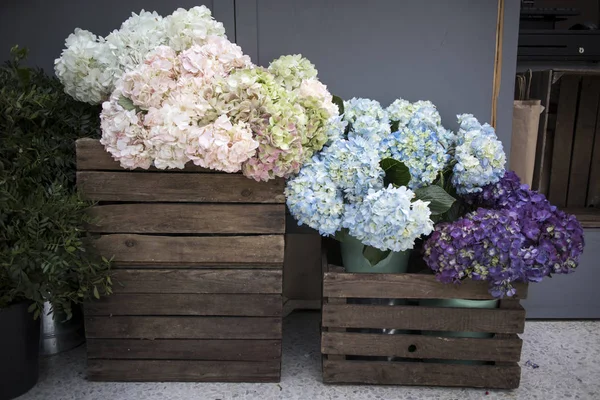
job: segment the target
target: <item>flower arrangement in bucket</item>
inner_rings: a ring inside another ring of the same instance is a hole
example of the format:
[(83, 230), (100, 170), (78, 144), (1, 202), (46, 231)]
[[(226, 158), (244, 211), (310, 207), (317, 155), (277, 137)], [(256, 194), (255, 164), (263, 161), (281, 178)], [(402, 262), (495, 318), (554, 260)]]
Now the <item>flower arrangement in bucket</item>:
[(201, 6), (189, 10), (179, 9), (167, 17), (145, 11), (133, 15), (104, 39), (79, 28), (66, 39), (66, 48), (55, 64), (56, 74), (64, 85), (66, 92), (78, 100), (94, 104), (102, 103), (102, 145), (125, 168), (183, 168), (188, 161), (203, 167), (231, 173), (242, 171), (245, 176), (260, 181), (291, 176), (327, 142), (328, 125), (338, 116), (338, 109), (326, 87), (317, 78), (317, 71), (308, 60), (298, 55), (280, 57), (265, 68), (254, 65), (240, 47), (228, 41), (222, 24), (214, 20), (208, 8)]

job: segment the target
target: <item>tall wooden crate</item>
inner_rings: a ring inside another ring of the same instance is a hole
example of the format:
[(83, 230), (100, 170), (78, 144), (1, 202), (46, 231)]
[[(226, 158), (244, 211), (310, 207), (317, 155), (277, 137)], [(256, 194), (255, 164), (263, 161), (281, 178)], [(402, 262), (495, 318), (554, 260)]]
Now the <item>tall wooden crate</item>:
[(282, 179), (258, 183), (239, 174), (216, 173), (190, 165), (183, 170), (156, 171), (128, 171), (120, 168), (96, 140), (82, 139), (77, 142), (77, 182), (79, 190), (86, 198), (99, 203), (90, 210), (95, 222), (88, 230), (96, 235), (91, 244), (103, 255), (114, 260), (114, 295), (86, 304), (85, 311), (89, 379), (100, 381), (218, 381), (274, 382), (280, 379), (282, 324), (282, 269), (284, 258), (285, 211)]
[[(450, 308), (391, 303), (388, 299), (464, 299), (485, 300), (492, 299), (488, 292), (487, 284), (482, 282), (466, 282), (462, 285), (445, 285), (436, 281), (434, 275), (412, 274), (359, 274), (345, 273), (343, 268), (329, 265), (324, 266), (321, 351), (323, 355), (323, 382), (328, 383), (473, 387), (511, 389), (519, 386), (521, 369), (518, 364), (521, 355), (522, 341), (517, 334), (524, 331), (525, 312), (517, 299), (501, 300), (498, 309)], [(492, 334), (490, 338), (448, 337), (447, 331), (487, 332)], [(526, 298), (527, 285), (518, 285), (519, 299)], [(372, 305), (364, 299), (376, 300)]]

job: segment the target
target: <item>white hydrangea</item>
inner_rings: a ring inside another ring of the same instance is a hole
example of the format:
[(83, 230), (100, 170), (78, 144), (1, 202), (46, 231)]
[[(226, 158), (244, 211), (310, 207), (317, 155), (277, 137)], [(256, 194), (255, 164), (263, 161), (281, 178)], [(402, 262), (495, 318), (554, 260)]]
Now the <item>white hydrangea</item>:
[(353, 125), (357, 118), (365, 116), (371, 117), (383, 123), (388, 123), (389, 119), (386, 111), (381, 106), (379, 102), (375, 100), (363, 98), (353, 98), (344, 102), (344, 119)]
[(204, 45), (210, 36), (220, 36), (225, 37), (225, 30), (223, 24), (213, 19), (211, 12), (205, 5), (194, 7), (188, 10), (181, 8), (178, 9), (169, 16), (165, 18), (165, 29), (168, 40), (168, 45), (178, 51), (182, 51), (189, 48), (193, 45)]
[(225, 38), (216, 36), (207, 37), (205, 45), (193, 45), (188, 49), (183, 51), (180, 56), (183, 71), (188, 74), (204, 78), (205, 80), (209, 80), (217, 76), (224, 77), (228, 75), (232, 70), (242, 68), (248, 68), (252, 66), (249, 56), (243, 54), (242, 49), (238, 46)]
[(412, 249), (417, 238), (427, 235), (433, 231), (433, 223), (430, 218), (431, 212), (428, 206), (429, 202), (424, 202), (420, 200), (413, 201), (416, 194), (404, 186), (395, 188), (390, 184), (387, 188), (379, 190), (370, 190), (367, 196), (359, 203), (345, 205), (344, 215), (342, 226), (349, 230), (349, 234), (356, 238), (366, 245), (372, 246), (381, 250), (389, 250), (397, 252)]
[(66, 48), (62, 52), (61, 57), (55, 60), (55, 73), (63, 85), (65, 92), (78, 101), (94, 104), (98, 104), (107, 99), (114, 88), (114, 76), (120, 74), (116, 59), (103, 39), (86, 30), (76, 29), (66, 40), (65, 44)]
[(312, 63), (307, 59), (298, 54), (294, 55), (286, 55), (272, 61), (267, 70), (274, 75), (276, 82), (280, 83), (288, 90), (294, 90), (300, 87), (303, 80), (314, 79), (317, 75), (317, 71)]

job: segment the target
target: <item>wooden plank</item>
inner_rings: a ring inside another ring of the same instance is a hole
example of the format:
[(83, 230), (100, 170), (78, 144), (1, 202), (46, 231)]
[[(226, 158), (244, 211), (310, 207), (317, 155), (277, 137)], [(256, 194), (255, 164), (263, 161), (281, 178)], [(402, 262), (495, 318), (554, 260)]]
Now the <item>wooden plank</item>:
[(560, 81), (560, 94), (557, 113), (557, 117), (556, 130), (554, 134), (554, 140), (551, 172), (550, 176), (549, 197), (550, 202), (559, 207), (565, 207), (567, 203), (568, 182), (570, 173), (570, 167), (572, 147), (578, 96), (581, 77), (573, 75), (564, 75)]
[(567, 203), (567, 207), (585, 207), (588, 190), (588, 181), (591, 167), (593, 146), (600, 96), (600, 77), (587, 76), (582, 78), (581, 93), (579, 102), (571, 163), (569, 181)]
[(77, 185), (84, 198), (95, 201), (128, 202), (185, 202), (208, 203), (215, 202), (238, 203), (285, 203), (285, 198), (283, 192), (285, 181), (281, 179), (276, 179), (265, 182), (258, 182), (239, 174), (177, 174), (161, 172), (151, 173), (80, 171), (77, 174)]
[[(166, 170), (159, 170), (153, 166), (146, 170), (138, 168), (133, 170), (127, 170), (121, 167), (119, 162), (115, 161), (98, 140), (90, 138), (84, 138), (76, 140), (76, 154), (77, 170), (94, 170), (117, 171), (164, 171)], [(219, 171), (203, 168), (195, 165), (191, 162), (188, 162), (184, 169), (170, 169), (165, 171), (171, 172), (197, 172), (220, 173)]]
[[(536, 152), (536, 158), (532, 188), (544, 194), (548, 194), (548, 185), (552, 152), (550, 133), (548, 132), (549, 122), (549, 113), (550, 95), (552, 84), (552, 70), (533, 72), (534, 78), (532, 82), (531, 93), (531, 99), (541, 99), (541, 104), (544, 108), (540, 116), (540, 120)], [(554, 130), (554, 124), (551, 129)]]
[(525, 315), (525, 309), (512, 310), (508, 309), (478, 309), (456, 308), (444, 308), (404, 306), (388, 306), (353, 304), (343, 305), (323, 304), (323, 327), (392, 329), (413, 330), (453, 331), (504, 333), (522, 333), (524, 329)]
[[(588, 187), (586, 206), (600, 208), (600, 107), (597, 116), (594, 142), (593, 146), (593, 150)], [(600, 224), (595, 225), (597, 228)]]
[(281, 339), (282, 331), (281, 318), (231, 317), (190, 317), (176, 316), (172, 317), (162, 316), (119, 316), (107, 317), (85, 317), (85, 329), (87, 338), (112, 339), (242, 339)]
[[(324, 275), (323, 290), (324, 297), (366, 298), (378, 298), (445, 299), (493, 299), (488, 290), (488, 285), (484, 282), (466, 281), (458, 285), (440, 283), (433, 275), (415, 274), (357, 274), (329, 272)], [(520, 283), (516, 285), (517, 291), (516, 298), (523, 299), (527, 297), (527, 285)]]
[(98, 237), (89, 241), (92, 246), (101, 254), (118, 263), (145, 264), (210, 264), (214, 263), (233, 264), (239, 263), (260, 264), (283, 264), (284, 258), (284, 235), (237, 236), (199, 237), (152, 236), (130, 234), (112, 234)]
[(124, 359), (189, 360), (240, 361), (258, 361), (275, 360), (281, 358), (281, 340), (159, 340), (121, 339), (88, 339), (86, 343), (88, 359)]
[[(565, 212), (572, 214), (576, 216), (580, 224), (585, 228), (600, 228), (600, 203), (597, 204), (599, 205), (595, 207), (579, 208), (572, 208), (564, 209)], [(598, 199), (600, 202), (600, 197)]]
[(513, 389), (518, 387), (520, 382), (520, 367), (515, 362), (505, 366), (422, 363), (387, 362), (365, 361), (339, 361), (323, 360), (323, 380), (327, 383), (342, 383), (375, 384), (384, 385), (388, 384), (405, 385), (462, 387), (475, 387), (499, 389)]
[(253, 316), (258, 317), (275, 316), (279, 317), (282, 313), (282, 297), (278, 294), (271, 295), (253, 294), (172, 294), (154, 293), (152, 294), (114, 294), (85, 304), (85, 315), (92, 316), (128, 315), (133, 316), (137, 315), (210, 316)]
[(90, 209), (90, 215), (95, 223), (86, 227), (89, 232), (106, 233), (199, 234), (205, 233), (216, 234), (285, 234), (285, 206), (277, 204), (185, 204), (163, 203), (143, 203), (141, 204), (116, 204), (95, 206)]
[(333, 354), (340, 355), (371, 356), (392, 356), (405, 358), (463, 360), (496, 361), (506, 361), (519, 362), (521, 353), (522, 341), (515, 335), (510, 339), (503, 339), (455, 338), (397, 334), (393, 335), (379, 334), (348, 333), (322, 332), (321, 353), (329, 355)]
[(87, 378), (92, 381), (156, 382), (262, 382), (278, 382), (280, 378), (280, 360), (258, 362), (230, 361), (200, 361), (178, 360), (88, 360), (88, 371)]
[(115, 294), (126, 293), (139, 293), (154, 294), (158, 293), (189, 294), (232, 293), (243, 294), (282, 294), (282, 270), (234, 270), (220, 269), (216, 270), (148, 269), (115, 270), (113, 290)]

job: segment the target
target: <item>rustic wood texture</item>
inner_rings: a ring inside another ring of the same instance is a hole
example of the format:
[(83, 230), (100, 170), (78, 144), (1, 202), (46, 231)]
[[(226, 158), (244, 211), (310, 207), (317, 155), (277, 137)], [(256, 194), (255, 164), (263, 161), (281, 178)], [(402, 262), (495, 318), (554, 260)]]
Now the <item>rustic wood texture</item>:
[(227, 317), (142, 316), (120, 316), (102, 317), (85, 317), (86, 336), (93, 339), (97, 338), (102, 339), (281, 339), (282, 331), (281, 318)]
[(273, 204), (205, 204), (139, 203), (137, 204), (116, 204), (95, 206), (90, 209), (90, 215), (94, 222), (87, 227), (87, 231), (99, 233), (139, 233), (162, 234), (285, 234), (285, 205)]
[(88, 360), (88, 379), (94, 381), (106, 381), (167, 382), (171, 381), (204, 382), (278, 382), (280, 378), (280, 364), (279, 360), (257, 362), (239, 361), (200, 361), (178, 360)]
[(559, 207), (565, 207), (567, 203), (568, 181), (569, 183), (571, 156), (573, 141), (573, 135), (575, 127), (575, 121), (581, 77), (574, 75), (566, 75), (561, 77), (560, 82), (560, 91), (557, 114), (556, 131), (555, 129), (549, 192), (549, 199), (551, 203)]
[(210, 203), (214, 202), (233, 203), (285, 203), (285, 198), (283, 192), (285, 181), (281, 179), (276, 179), (265, 182), (257, 182), (239, 174), (178, 174), (159, 172), (151, 173), (125, 172), (77, 171), (77, 185), (84, 198), (95, 201), (128, 202), (183, 202)]
[(245, 263), (256, 264), (283, 264), (284, 258), (284, 235), (197, 237), (153, 236), (130, 234), (110, 234), (91, 240), (91, 244), (96, 248), (98, 252), (117, 263), (140, 264), (184, 264), (188, 265), (220, 263), (227, 264)]
[[(323, 297), (372, 298), (396, 298), (425, 299), (429, 298), (440, 299), (493, 299), (488, 290), (488, 286), (485, 282), (466, 281), (459, 285), (445, 285), (436, 280), (433, 275), (413, 274), (356, 274), (329, 272), (324, 275), (323, 292)], [(523, 299), (527, 297), (527, 284), (516, 284), (518, 298)]]
[(503, 339), (455, 338), (397, 334), (393, 335), (378, 334), (322, 332), (321, 350), (323, 354), (332, 355), (383, 356), (392, 356), (405, 358), (494, 361), (519, 362), (521, 353), (522, 341), (515, 335), (510, 339)]
[(342, 305), (325, 304), (323, 308), (323, 326), (328, 327), (357, 328), (390, 328), (412, 330), (457, 331), (503, 333), (522, 333), (524, 329), (525, 310), (444, 308), (405, 306), (387, 306), (354, 304)]
[(251, 270), (219, 269), (215, 270), (203, 269), (198, 270), (156, 269), (131, 269), (116, 271), (114, 275), (115, 282), (113, 289), (115, 293), (145, 293), (154, 294), (159, 293), (192, 294), (223, 293), (230, 294), (234, 293), (241, 294), (282, 294), (282, 270)]
[(513, 389), (519, 387), (520, 377), (520, 367), (515, 362), (505, 366), (489, 365), (472, 365), (450, 364), (363, 361), (339, 361), (323, 360), (324, 371), (323, 380), (327, 383), (339, 383), (417, 385), (426, 386), (476, 387), (502, 389)]
[(588, 76), (582, 77), (581, 92), (578, 107), (576, 124), (576, 128), (574, 134), (573, 149), (571, 160), (567, 202), (567, 207), (586, 207), (586, 201), (592, 156), (594, 138), (600, 97), (600, 77)]
[(85, 316), (92, 316), (137, 316), (151, 315), (158, 316), (241, 316), (264, 317), (271, 316), (280, 317), (282, 313), (282, 297), (278, 294), (269, 295), (255, 294), (173, 294), (154, 293), (150, 294), (115, 294), (85, 304)]
[[(586, 205), (600, 208), (600, 105), (599, 107), (596, 123), (595, 137), (594, 139), (592, 159), (590, 171), (589, 182)], [(595, 227), (600, 227), (600, 220), (595, 225)]]
[[(76, 141), (76, 158), (78, 170), (94, 170), (99, 171), (103, 170), (110, 171), (126, 171), (120, 166), (119, 162), (115, 161), (98, 140), (90, 138), (83, 138)], [(195, 165), (189, 161), (183, 169), (178, 169), (166, 170), (171, 173), (184, 172), (197, 172), (220, 173), (219, 171), (203, 168)], [(147, 170), (139, 169), (132, 170), (137, 172), (152, 171), (166, 171), (157, 169), (152, 167)]]
[(208, 340), (204, 339), (190, 340), (160, 340), (120, 339), (88, 339), (86, 344), (88, 359), (123, 359), (188, 360), (240, 361), (259, 361), (276, 360), (281, 357), (281, 340)]

